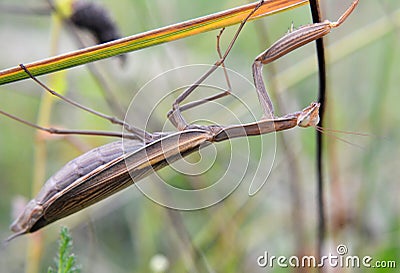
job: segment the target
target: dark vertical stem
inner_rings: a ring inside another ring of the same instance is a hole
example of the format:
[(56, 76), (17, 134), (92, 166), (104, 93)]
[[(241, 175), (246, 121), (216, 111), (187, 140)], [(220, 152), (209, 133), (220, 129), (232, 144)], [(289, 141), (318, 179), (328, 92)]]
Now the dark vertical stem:
[[(322, 145), (323, 141), (323, 136), (321, 132), (317, 131), (316, 136), (316, 143), (317, 147), (316, 151), (317, 183), (317, 201), (318, 227), (317, 250), (317, 256), (320, 257), (322, 256), (322, 251), (323, 243), (326, 231), (325, 210), (324, 198), (323, 167), (323, 149)], [(324, 124), (323, 123), (325, 106), (326, 90), (326, 78), (325, 55), (323, 38), (316, 40), (316, 47), (318, 60), (319, 76), (319, 96), (318, 100), (321, 104), (320, 111), (320, 125)], [(310, 5), (313, 21), (314, 23), (321, 22), (321, 14), (318, 2), (317, 0), (310, 0)], [(321, 273), (323, 270), (321, 267)]]

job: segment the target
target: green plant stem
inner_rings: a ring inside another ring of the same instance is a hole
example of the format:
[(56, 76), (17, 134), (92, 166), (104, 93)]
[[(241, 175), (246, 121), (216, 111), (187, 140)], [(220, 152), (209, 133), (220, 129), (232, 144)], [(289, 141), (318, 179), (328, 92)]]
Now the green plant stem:
[[(216, 29), (221, 28), (240, 23), (255, 7), (259, 2), (250, 4), (191, 20), (120, 39), (111, 42), (90, 47), (49, 58), (31, 63), (25, 65), (34, 76), (42, 75), (107, 58), (141, 49), (155, 45), (183, 38)], [(292, 8), (298, 7), (307, 3), (307, 0), (271, 0), (265, 2), (249, 20), (253, 20), (265, 16), (270, 15)], [(18, 66), (0, 71), (0, 85), (28, 78), (28, 75)]]

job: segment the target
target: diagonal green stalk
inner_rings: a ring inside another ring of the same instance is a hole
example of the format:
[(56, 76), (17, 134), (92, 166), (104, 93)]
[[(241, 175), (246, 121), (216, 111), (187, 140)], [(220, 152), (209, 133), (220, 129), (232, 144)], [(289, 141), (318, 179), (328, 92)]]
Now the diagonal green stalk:
[[(259, 2), (253, 3), (220, 12), (176, 24), (127, 37), (107, 43), (94, 46), (31, 63), (25, 65), (34, 76), (37, 76), (50, 73), (72, 67), (92, 62), (102, 59), (141, 49), (155, 45), (187, 37), (212, 30), (221, 28), (240, 23), (254, 8)], [(301, 6), (308, 3), (308, 0), (266, 0), (264, 3), (249, 20), (253, 20), (265, 16), (274, 14), (289, 9)], [(1, 71), (0, 72), (0, 85), (21, 80), (29, 77), (19, 66), (17, 66)]]

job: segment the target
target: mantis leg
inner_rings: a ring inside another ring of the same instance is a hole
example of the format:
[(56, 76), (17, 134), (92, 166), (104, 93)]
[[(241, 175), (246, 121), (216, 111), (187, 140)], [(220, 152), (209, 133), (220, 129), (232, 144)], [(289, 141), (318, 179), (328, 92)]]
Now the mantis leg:
[(262, 72), (263, 63), (257, 58), (254, 62), (252, 66), (253, 74), (253, 78), (258, 97), (262, 108), (263, 114), (263, 118), (266, 119), (273, 119), (274, 117), (274, 108), (271, 100), (266, 89), (263, 79)]
[(256, 58), (253, 64), (253, 78), (254, 82), (261, 106), (263, 110), (264, 118), (270, 119), (274, 117), (274, 110), (273, 105), (265, 87), (265, 85), (262, 76), (262, 69), (263, 65), (267, 64), (304, 45), (308, 43), (316, 40), (328, 34), (331, 30), (333, 28), (339, 27), (347, 18), (352, 12), (358, 4), (359, 0), (355, 0), (336, 22), (333, 22), (326, 20), (324, 22), (311, 24), (303, 26), (295, 30), (291, 31), (273, 44)]
[[(30, 71), (21, 63), (20, 66), (29, 76), (32, 79), (45, 90), (51, 94), (74, 106), (79, 108), (85, 111), (105, 119), (109, 121), (114, 124), (118, 124), (125, 128), (129, 132), (133, 135), (136, 135), (138, 139), (147, 140), (151, 139), (151, 134), (139, 128), (132, 126), (124, 121), (117, 118), (113, 116), (106, 115), (102, 113), (85, 106), (77, 102), (62, 95), (51, 89), (38, 79), (30, 73)], [(25, 122), (15, 117), (14, 118), (9, 115), (9, 117), (24, 123), (34, 128), (41, 129), (41, 127), (28, 122)], [(51, 130), (44, 130), (55, 134), (54, 129), (48, 128)], [(60, 134), (66, 134), (68, 130), (64, 130), (63, 129), (64, 133), (57, 133)], [(68, 134), (73, 134), (72, 132)], [(77, 131), (72, 131), (75, 132)]]
[[(237, 39), (239, 34), (250, 16), (252, 16), (257, 9), (262, 5), (264, 1), (262, 0), (249, 14), (241, 23), (233, 38), (230, 43), (223, 56), (204, 74), (193, 84), (181, 94), (173, 103), (171, 111), (168, 112), (167, 117), (175, 127), (179, 130), (184, 130), (188, 125), (182, 115), (182, 110), (180, 104), (205, 80), (220, 66), (223, 65), (224, 61), (231, 50), (234, 44)], [(188, 104), (184, 109), (188, 109), (193, 107), (204, 103), (210, 101), (210, 98), (213, 100), (227, 95), (227, 92), (222, 92), (222, 93), (208, 98)], [(217, 37), (217, 38), (219, 42), (219, 37)], [(219, 45), (217, 48), (219, 49)]]

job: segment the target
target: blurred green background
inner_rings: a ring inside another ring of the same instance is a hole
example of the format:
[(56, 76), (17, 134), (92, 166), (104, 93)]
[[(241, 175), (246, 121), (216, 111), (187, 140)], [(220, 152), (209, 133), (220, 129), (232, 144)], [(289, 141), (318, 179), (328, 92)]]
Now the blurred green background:
[[(39, 272), (44, 272), (53, 263), (60, 226), (65, 225), (71, 229), (76, 254), (84, 272), (152, 272), (151, 263), (158, 254), (169, 260), (168, 272), (282, 272), (286, 268), (262, 268), (257, 265), (257, 258), (265, 252), (275, 256), (314, 255), (316, 245), (315, 130), (297, 128), (277, 135), (237, 140), (244, 148), (238, 153), (250, 153), (248, 171), (238, 189), (226, 199), (211, 207), (194, 211), (170, 210), (148, 199), (134, 186), (94, 206), (45, 228), (37, 235), (25, 235), (0, 248), (0, 266), (2, 272), (35, 272), (35, 261), (39, 266)], [(341, 243), (348, 247), (348, 255), (371, 256), (375, 260), (395, 260), (400, 267), (400, 188), (398, 183), (400, 160), (399, 152), (400, 134), (399, 90), (400, 82), (400, 3), (396, 0), (363, 0), (347, 21), (327, 37), (328, 106), (326, 128), (367, 133), (368, 137), (333, 134), (326, 135), (324, 164), (325, 174), (325, 194), (328, 230), (324, 253), (337, 255), (336, 248)], [(132, 98), (149, 81), (161, 73), (186, 65), (214, 63), (218, 59), (215, 47), (218, 30), (127, 54), (127, 64), (122, 67), (116, 57), (96, 63), (125, 113)], [(8, 226), (14, 218), (12, 211), (22, 196), (31, 199), (36, 131), (5, 117), (0, 117), (0, 237), (5, 239), (10, 233)], [(95, 2), (103, 4), (113, 16), (123, 37), (246, 4), (242, 1), (219, 1), (104, 0)], [(23, 2), (0, 0), (0, 70), (50, 56), (54, 25), (50, 15), (26, 14), (5, 9), (11, 5), (26, 8)], [(304, 47), (264, 68), (264, 74), (279, 115), (300, 110), (317, 98), (318, 83), (314, 44)], [(255, 57), (286, 32), (292, 22), (296, 27), (310, 22), (309, 7), (300, 8), (248, 23), (245, 27), (226, 62), (227, 67), (251, 80), (251, 65)], [(0, 109), (32, 121), (37, 119), (42, 91), (32, 80), (0, 86)], [(48, 149), (45, 172), (47, 178), (67, 162), (88, 149), (112, 141), (101, 137), (48, 137), (44, 135)], [(83, 104), (112, 115), (100, 88), (85, 66), (67, 70), (65, 83), (51, 86), (56, 89), (66, 83), (66, 94)], [(51, 112), (51, 125), (62, 128), (112, 130), (121, 129), (57, 100)], [(171, 98), (152, 112), (154, 98), (161, 98), (186, 76), (167, 77), (165, 91), (161, 88), (141, 96), (137, 114), (133, 119), (141, 122), (151, 114), (147, 129), (151, 131), (162, 130)], [(185, 176), (167, 168), (159, 174), (172, 185), (184, 188), (202, 187), (223, 174), (228, 158), (217, 155), (225, 153), (226, 144), (216, 144), (216, 160), (204, 176)], [(273, 158), (275, 139), (277, 144), (274, 164), (264, 187), (254, 196), (248, 196), (248, 188), (254, 176), (260, 184), (267, 178), (255, 172), (258, 166), (266, 176), (270, 167), (257, 165), (262, 152)], [(228, 124), (234, 122), (233, 118), (205, 105), (184, 115), (190, 121), (202, 118)], [(352, 1), (321, 0), (324, 17), (335, 21)], [(233, 92), (246, 101), (256, 117), (261, 115), (255, 92), (249, 86), (245, 91), (233, 85)], [(61, 29), (57, 52), (68, 52), (78, 48), (68, 31)], [(230, 97), (220, 100), (243, 120), (251, 120), (251, 115)], [(229, 27), (223, 36), (221, 46), (226, 47), (237, 27)], [(337, 272), (364, 272), (363, 268), (336, 268)], [(43, 7), (46, 1), (29, 1), (29, 7)], [(151, 185), (156, 176), (150, 176), (139, 183)], [(80, 32), (87, 44), (92, 44), (90, 35)], [(381, 272), (396, 272), (395, 269), (371, 269)], [(349, 140), (353, 145), (339, 141), (336, 136)], [(228, 179), (237, 180), (236, 174), (227, 173)], [(50, 76), (42, 76), (41, 80), (49, 82)], [(34, 257), (42, 251), (40, 259)], [(200, 160), (194, 156), (189, 160)]]

